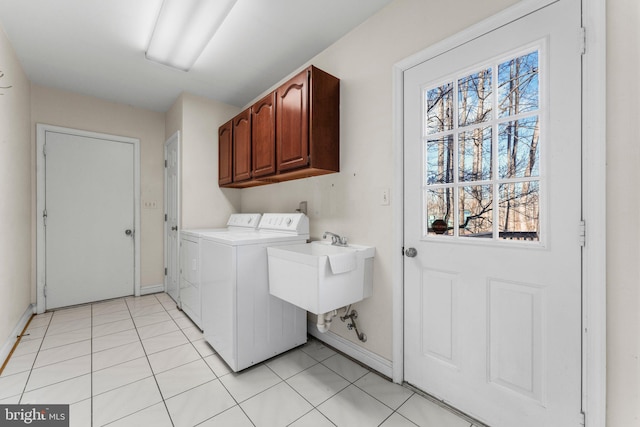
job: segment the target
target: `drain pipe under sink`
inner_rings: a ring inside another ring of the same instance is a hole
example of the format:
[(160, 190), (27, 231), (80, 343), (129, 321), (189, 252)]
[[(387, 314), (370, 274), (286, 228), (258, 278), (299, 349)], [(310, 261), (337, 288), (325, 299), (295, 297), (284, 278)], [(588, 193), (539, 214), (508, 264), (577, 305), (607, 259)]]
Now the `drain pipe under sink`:
[(326, 333), (330, 328), (333, 317), (338, 316), (338, 310), (334, 310), (326, 313), (322, 313), (317, 315), (317, 329), (322, 333)]

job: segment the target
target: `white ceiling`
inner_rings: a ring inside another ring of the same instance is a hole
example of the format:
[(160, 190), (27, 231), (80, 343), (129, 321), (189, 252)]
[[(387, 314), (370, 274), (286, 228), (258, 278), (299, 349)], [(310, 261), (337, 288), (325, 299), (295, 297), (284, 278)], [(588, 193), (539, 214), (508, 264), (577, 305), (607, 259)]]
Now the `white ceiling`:
[(190, 72), (174, 70), (146, 60), (144, 55), (162, 0), (0, 0), (0, 21), (30, 80), (41, 85), (68, 90), (157, 111), (167, 111), (181, 92), (186, 91), (237, 106), (244, 105), (288, 75), (390, 2), (392, 0), (239, 0)]

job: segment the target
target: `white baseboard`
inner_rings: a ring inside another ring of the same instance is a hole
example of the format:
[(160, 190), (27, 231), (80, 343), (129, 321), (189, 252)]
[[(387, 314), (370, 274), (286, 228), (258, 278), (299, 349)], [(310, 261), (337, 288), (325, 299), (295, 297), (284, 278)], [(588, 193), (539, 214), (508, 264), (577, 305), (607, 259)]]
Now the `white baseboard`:
[(0, 350), (0, 367), (2, 365), (8, 356), (16, 342), (17, 338), (22, 332), (25, 326), (31, 317), (35, 312), (35, 304), (30, 304), (27, 308), (7, 339)]
[(141, 286), (140, 291), (140, 295), (146, 295), (156, 293), (164, 292), (164, 284), (158, 284), (156, 285), (151, 285)]
[(308, 320), (308, 324), (307, 328), (308, 334), (325, 343), (365, 365), (385, 376), (391, 378), (393, 373), (392, 362), (354, 343), (331, 331), (324, 333), (319, 332), (314, 321)]

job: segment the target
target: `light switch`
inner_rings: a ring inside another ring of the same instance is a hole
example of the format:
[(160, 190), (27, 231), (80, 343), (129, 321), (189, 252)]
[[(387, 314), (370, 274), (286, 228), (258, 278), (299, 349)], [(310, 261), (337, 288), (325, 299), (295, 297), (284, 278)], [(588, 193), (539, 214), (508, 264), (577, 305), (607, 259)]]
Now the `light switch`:
[(390, 204), (390, 190), (387, 188), (383, 188), (380, 192), (380, 205), (386, 206)]

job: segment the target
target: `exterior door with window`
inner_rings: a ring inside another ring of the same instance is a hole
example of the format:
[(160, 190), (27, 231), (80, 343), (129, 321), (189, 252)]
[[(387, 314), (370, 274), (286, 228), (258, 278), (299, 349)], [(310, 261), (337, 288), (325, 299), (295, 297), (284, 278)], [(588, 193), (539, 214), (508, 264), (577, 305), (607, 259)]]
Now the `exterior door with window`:
[(561, 0), (404, 72), (405, 261), (405, 380), (492, 427), (569, 427), (581, 424), (581, 245), (579, 233), (581, 219), (581, 55), (577, 37), (580, 25), (580, 0)]

